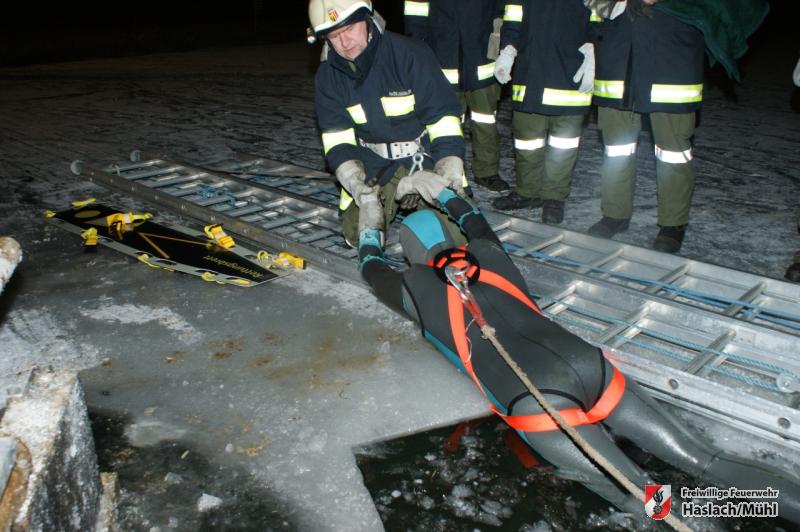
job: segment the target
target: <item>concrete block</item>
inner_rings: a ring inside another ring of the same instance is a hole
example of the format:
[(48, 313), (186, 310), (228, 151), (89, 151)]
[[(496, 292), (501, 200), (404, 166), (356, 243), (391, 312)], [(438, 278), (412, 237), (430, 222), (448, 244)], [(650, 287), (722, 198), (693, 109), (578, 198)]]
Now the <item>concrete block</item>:
[(4, 287), (10, 278), (15, 268), (22, 258), (22, 252), (20, 246), (13, 238), (7, 237), (0, 237), (0, 293), (2, 293)]
[(101, 494), (101, 487), (96, 455), (82, 388), (76, 373), (36, 370), (24, 394), (10, 399), (0, 425), (0, 435), (15, 438), (17, 442), (17, 460), (0, 504), (0, 516), (7, 520), (0, 523), (0, 528), (7, 530), (35, 530), (86, 531), (96, 527)]

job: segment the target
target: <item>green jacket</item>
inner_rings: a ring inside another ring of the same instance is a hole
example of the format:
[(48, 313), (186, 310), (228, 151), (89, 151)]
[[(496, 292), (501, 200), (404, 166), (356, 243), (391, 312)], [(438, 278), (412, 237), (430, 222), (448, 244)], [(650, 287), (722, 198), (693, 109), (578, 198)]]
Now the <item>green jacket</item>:
[(654, 5), (654, 8), (695, 27), (703, 33), (708, 54), (712, 67), (718, 60), (731, 77), (739, 82), (740, 76), (736, 62), (748, 49), (746, 40), (762, 23), (769, 11), (768, 0), (663, 0)]

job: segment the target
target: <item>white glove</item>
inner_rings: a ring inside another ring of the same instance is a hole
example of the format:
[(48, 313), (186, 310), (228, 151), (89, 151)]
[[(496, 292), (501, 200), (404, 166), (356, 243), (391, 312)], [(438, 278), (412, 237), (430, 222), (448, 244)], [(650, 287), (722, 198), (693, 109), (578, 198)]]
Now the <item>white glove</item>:
[(500, 49), (501, 31), (503, 21), (502, 18), (495, 18), (493, 21), (493, 32), (489, 36), (487, 51), (487, 59), (495, 60), (498, 58)]
[(593, 92), (595, 72), (595, 63), (594, 48), (593, 44), (586, 42), (578, 50), (585, 58), (573, 77), (573, 81), (580, 84), (578, 90), (580, 93), (587, 94)]
[(336, 170), (336, 178), (343, 187), (353, 199), (358, 207), (361, 207), (361, 198), (368, 195), (373, 194), (378, 194), (379, 186), (370, 186), (365, 183), (366, 178), (367, 178), (363, 162), (356, 160), (348, 160), (341, 164)]
[(437, 161), (434, 166), (434, 173), (444, 177), (448, 180), (448, 186), (461, 196), (465, 195), (464, 189), (468, 184), (465, 177), (464, 170), (464, 163), (462, 159), (456, 156), (446, 156)]
[(627, 0), (584, 0), (584, 5), (594, 13), (604, 18), (612, 20), (616, 18), (625, 11), (627, 4)]
[(800, 87), (800, 59), (799, 59), (797, 64), (795, 67), (793, 74), (793, 80), (795, 85), (799, 87)]
[(510, 44), (501, 50), (498, 57), (495, 62), (494, 75), (500, 84), (507, 84), (511, 79), (511, 71), (518, 51)]
[(626, 10), (627, 4), (627, 0), (621, 0), (615, 2), (608, 16), (609, 20), (613, 20), (622, 14)]
[(419, 194), (428, 204), (436, 205), (436, 199), (449, 184), (449, 180), (439, 174), (424, 170), (419, 170), (401, 179), (396, 190), (396, 198), (401, 199), (408, 194)]
[(360, 202), (358, 227), (359, 235), (363, 229), (378, 229), (383, 231), (385, 219), (383, 209), (376, 190), (376, 192), (360, 196)]

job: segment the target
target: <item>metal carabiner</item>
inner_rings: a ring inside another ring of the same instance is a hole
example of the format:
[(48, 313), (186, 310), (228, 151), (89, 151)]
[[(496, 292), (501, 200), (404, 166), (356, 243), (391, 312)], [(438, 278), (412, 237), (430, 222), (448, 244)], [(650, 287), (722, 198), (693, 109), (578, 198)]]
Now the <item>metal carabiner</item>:
[(422, 151), (417, 151), (412, 157), (412, 165), (409, 174), (413, 174), (415, 172), (423, 169), (424, 155)]
[(444, 268), (445, 276), (458, 292), (462, 300), (466, 302), (471, 300), (472, 296), (468, 287), (468, 279), (466, 275), (466, 269), (459, 269), (453, 266), (449, 265)]

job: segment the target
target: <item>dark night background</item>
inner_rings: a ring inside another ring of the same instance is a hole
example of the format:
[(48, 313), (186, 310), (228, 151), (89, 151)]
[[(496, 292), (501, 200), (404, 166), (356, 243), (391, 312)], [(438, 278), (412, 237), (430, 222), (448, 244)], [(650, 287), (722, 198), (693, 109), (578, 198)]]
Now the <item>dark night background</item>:
[[(307, 21), (307, 0), (285, 0), (281, 2), (262, 0), (233, 0), (221, 2), (175, 0), (158, 2), (150, 0), (81, 0), (70, 2), (5, 2), (0, 9), (0, 66), (16, 66), (90, 58), (120, 56), (173, 51), (185, 51), (203, 48), (260, 44), (295, 41), (303, 43)], [(766, 40), (780, 39), (787, 46), (800, 50), (800, 43), (793, 28), (800, 16), (800, 2), (796, 0), (778, 0), (771, 3), (772, 11), (766, 22), (751, 40), (751, 46), (759, 46)], [(387, 19), (391, 30), (402, 31), (402, 0), (376, 0), (373, 4)]]
[[(0, 9), (0, 66), (16, 66), (101, 57), (109, 57), (173, 51), (185, 51), (203, 48), (305, 41), (305, 31), (308, 25), (306, 0), (286, 0), (282, 2), (262, 0), (231, 0), (224, 2), (169, 0), (158, 2), (150, 0), (80, 0), (71, 2), (5, 2)], [(402, 0), (373, 1), (376, 9), (390, 21), (390, 25), (398, 32), (402, 29)]]

